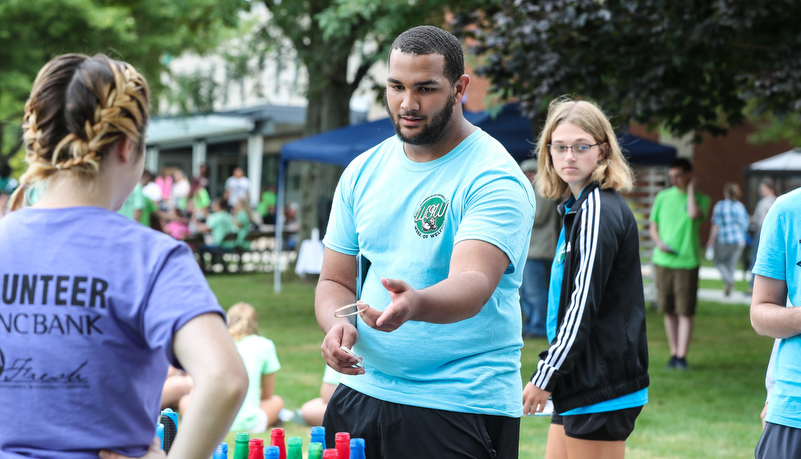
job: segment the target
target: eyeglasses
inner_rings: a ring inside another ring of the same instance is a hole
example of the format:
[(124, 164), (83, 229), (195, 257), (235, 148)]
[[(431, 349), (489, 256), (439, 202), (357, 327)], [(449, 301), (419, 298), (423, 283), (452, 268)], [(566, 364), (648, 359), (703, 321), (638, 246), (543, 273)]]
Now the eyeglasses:
[(552, 154), (566, 154), (569, 149), (575, 154), (580, 154), (589, 152), (592, 148), (592, 147), (600, 145), (600, 142), (595, 144), (589, 144), (567, 145), (558, 145), (548, 144), (547, 146)]

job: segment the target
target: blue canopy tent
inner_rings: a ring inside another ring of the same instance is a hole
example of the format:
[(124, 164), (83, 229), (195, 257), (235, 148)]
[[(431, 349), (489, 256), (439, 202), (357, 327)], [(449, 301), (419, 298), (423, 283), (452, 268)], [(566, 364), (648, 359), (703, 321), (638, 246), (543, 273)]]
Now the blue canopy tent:
[[(280, 254), (282, 239), (282, 222), (287, 165), (291, 161), (307, 161), (346, 166), (360, 154), (373, 147), (394, 134), (394, 127), (388, 118), (348, 126), (287, 143), (282, 147), (278, 173), (277, 206), (276, 245), (276, 252)], [(504, 105), (499, 112), (493, 115), (487, 112), (465, 112), (465, 118), (498, 140), (518, 163), (530, 157), (535, 147), (536, 140), (530, 119), (521, 113), (516, 103)], [(620, 134), (618, 140), (631, 165), (668, 165), (676, 156), (676, 149), (629, 134)], [(274, 290), (280, 292), (281, 275), (280, 270), (276, 268)]]

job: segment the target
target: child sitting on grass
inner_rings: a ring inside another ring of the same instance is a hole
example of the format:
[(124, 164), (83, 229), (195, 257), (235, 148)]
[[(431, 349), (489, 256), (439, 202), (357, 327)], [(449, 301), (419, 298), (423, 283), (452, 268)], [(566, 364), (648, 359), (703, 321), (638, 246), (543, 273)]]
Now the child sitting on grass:
[(274, 394), (275, 380), (275, 373), (281, 368), (276, 352), (274, 343), (270, 340), (259, 335), (257, 317), (254, 307), (247, 303), (239, 302), (231, 307), (226, 314), (230, 333), (245, 364), (249, 381), (249, 387), (244, 402), (231, 427), (231, 431), (247, 431), (251, 433), (260, 433), (279, 422), (279, 414), (285, 403), (280, 396)]

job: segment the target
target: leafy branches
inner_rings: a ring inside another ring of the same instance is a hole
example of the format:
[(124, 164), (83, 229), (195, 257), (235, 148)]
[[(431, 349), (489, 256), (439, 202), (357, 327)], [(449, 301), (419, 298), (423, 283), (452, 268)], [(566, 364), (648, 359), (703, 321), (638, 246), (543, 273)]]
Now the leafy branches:
[[(239, 11), (249, 4), (243, 0), (5, 0), (0, 3), (0, 128), (3, 132), (0, 148), (0, 161), (17, 151), (19, 131), (24, 104), (38, 70), (55, 55), (66, 53), (83, 53), (91, 55), (100, 52), (130, 62), (146, 76), (153, 92), (157, 94), (162, 90), (160, 75), (165, 66), (161, 58), (167, 54), (179, 54), (185, 50), (202, 52), (215, 44), (220, 31), (236, 23)], [(159, 98), (153, 97), (154, 105)]]
[(651, 126), (662, 124), (675, 134), (708, 132), (722, 135), (729, 127), (743, 122), (746, 102), (756, 100), (758, 110), (785, 113), (801, 109), (801, 39), (794, 22), (801, 10), (801, 5), (790, 0), (741, 2), (736, 0), (623, 0), (614, 2), (594, 0), (496, 0), (485, 10), (455, 17), (456, 25), (478, 40), (474, 51), (484, 59), (479, 69), (505, 97), (518, 97), (529, 116), (541, 116), (551, 99), (564, 93), (597, 100), (608, 112), (620, 114), (622, 122), (635, 121)]

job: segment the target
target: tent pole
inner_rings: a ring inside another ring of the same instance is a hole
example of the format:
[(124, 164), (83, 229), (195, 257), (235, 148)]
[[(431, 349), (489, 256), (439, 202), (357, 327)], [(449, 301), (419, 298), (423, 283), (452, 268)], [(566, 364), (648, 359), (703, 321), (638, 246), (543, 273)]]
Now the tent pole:
[(287, 161), (280, 159), (279, 161), (276, 206), (275, 231), (274, 265), (274, 293), (280, 293), (282, 281), (281, 257), (283, 241), (284, 209), (287, 166)]

